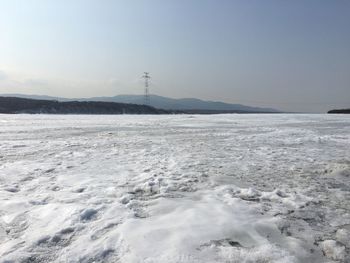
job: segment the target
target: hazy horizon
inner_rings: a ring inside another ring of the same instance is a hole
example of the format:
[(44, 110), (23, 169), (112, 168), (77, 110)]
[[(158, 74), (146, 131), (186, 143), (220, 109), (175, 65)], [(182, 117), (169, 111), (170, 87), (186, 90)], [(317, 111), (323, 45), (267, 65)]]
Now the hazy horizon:
[(350, 107), (350, 2), (343, 0), (280, 1), (276, 0), (258, 1), (172, 1), (168, 0), (132, 1), (95, 1), (89, 0), (63, 1), (16, 1), (0, 0), (0, 93), (15, 93), (45, 95), (73, 98), (101, 96), (113, 96), (121, 94), (143, 94), (142, 75), (145, 70), (151, 73), (151, 94), (175, 98), (193, 98), (262, 107), (276, 108), (284, 111), (325, 112), (330, 109)]

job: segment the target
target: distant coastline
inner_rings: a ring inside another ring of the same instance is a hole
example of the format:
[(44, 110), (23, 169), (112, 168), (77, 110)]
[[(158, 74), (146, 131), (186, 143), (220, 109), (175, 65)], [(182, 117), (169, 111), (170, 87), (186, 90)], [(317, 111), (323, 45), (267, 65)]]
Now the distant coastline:
[[(149, 105), (154, 108), (161, 109), (175, 113), (202, 114), (214, 114), (237, 113), (282, 113), (281, 111), (271, 108), (266, 108), (221, 102), (219, 101), (207, 101), (195, 98), (186, 98), (178, 99), (154, 95), (149, 95), (150, 100)], [(125, 104), (144, 105), (144, 95), (118, 95), (110, 97), (73, 98), (69, 98), (55, 97), (44, 95), (11, 94), (0, 94), (0, 97), (12, 97), (28, 99), (64, 102), (111, 102)]]
[(160, 109), (158, 109), (145, 105), (128, 104), (111, 102), (107, 102), (85, 101), (81, 102), (77, 101), (71, 101), (63, 102), (52, 100), (41, 100), (29, 99), (14, 97), (0, 97), (0, 113), (11, 114), (27, 113), (30, 114), (168, 114), (172, 112)]
[(328, 114), (350, 114), (350, 109), (336, 109), (328, 111)]
[(3, 114), (61, 114), (119, 114), (203, 114), (207, 115), (214, 114), (228, 114), (233, 113), (248, 114), (277, 113), (279, 112), (261, 111), (257, 111), (233, 110), (224, 110), (202, 109), (187, 109), (181, 110), (161, 109), (146, 105), (130, 103), (124, 103), (100, 101), (63, 101), (53, 100), (33, 99), (17, 97), (8, 97), (0, 96), (0, 113)]

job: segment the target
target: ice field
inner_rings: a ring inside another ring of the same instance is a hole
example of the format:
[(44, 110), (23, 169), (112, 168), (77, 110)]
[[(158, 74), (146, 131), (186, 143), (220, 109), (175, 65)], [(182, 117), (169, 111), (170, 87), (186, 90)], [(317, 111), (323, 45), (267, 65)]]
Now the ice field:
[(350, 262), (350, 116), (342, 115), (231, 115), (167, 115), (161, 116), (133, 115), (106, 116), (68, 115), (0, 115), (0, 262), (147, 262), (211, 262)]

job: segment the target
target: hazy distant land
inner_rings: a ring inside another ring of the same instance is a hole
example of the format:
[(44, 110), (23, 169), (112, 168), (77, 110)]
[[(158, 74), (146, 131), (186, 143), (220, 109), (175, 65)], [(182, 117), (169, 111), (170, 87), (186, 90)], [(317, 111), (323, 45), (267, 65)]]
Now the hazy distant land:
[(61, 102), (52, 100), (39, 100), (11, 97), (0, 97), (0, 113), (14, 114), (17, 113), (48, 114), (167, 114), (171, 112), (159, 109), (145, 105), (141, 105), (120, 103), (108, 102), (86, 101), (82, 102), (72, 101)]
[(333, 114), (350, 114), (350, 109), (336, 109), (328, 111), (328, 113)]
[[(155, 108), (179, 112), (205, 114), (228, 113), (279, 113), (279, 110), (271, 108), (265, 108), (236, 104), (227, 103), (216, 101), (206, 101), (194, 98), (187, 98), (177, 99), (155, 95), (150, 95), (150, 105)], [(90, 101), (109, 102), (140, 105), (144, 104), (144, 95), (120, 95), (109, 97), (74, 98), (70, 98), (54, 97), (43, 95), (12, 94), (2, 94), (3, 97), (15, 97), (31, 99), (46, 100), (53, 100), (63, 102), (75, 101), (83, 102)]]
[(71, 100), (46, 96), (17, 95), (13, 96), (0, 97), (0, 113), (28, 113), (37, 114), (41, 113), (50, 114), (172, 114), (176, 113), (201, 114), (239, 113), (276, 113), (279, 111), (272, 109), (252, 107), (236, 104), (230, 104), (219, 102), (208, 102), (196, 99), (173, 99), (152, 95), (152, 106), (143, 105), (142, 96), (134, 95), (128, 95), (102, 98), (80, 99)]

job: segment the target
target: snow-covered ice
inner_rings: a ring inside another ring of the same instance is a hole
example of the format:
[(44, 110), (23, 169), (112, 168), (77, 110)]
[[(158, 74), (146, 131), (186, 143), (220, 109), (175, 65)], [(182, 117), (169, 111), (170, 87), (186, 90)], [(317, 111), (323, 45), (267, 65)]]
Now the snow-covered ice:
[(187, 115), (145, 116), (139, 115), (99, 116), (57, 115), (0, 115), (0, 262), (221, 262), (350, 262), (350, 117), (342, 115), (233, 115)]

